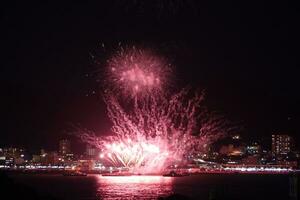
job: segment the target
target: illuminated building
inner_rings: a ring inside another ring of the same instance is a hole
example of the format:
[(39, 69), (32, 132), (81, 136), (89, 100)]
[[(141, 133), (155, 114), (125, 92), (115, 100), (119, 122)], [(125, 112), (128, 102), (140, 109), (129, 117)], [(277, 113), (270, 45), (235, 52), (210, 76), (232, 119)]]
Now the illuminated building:
[(5, 162), (6, 165), (11, 165), (15, 164), (16, 165), (20, 165), (24, 163), (25, 161), (25, 153), (26, 153), (24, 149), (20, 148), (15, 148), (11, 147), (9, 148), (1, 148), (0, 151), (1, 163)]
[(5, 165), (6, 157), (4, 156), (0, 156), (0, 165), (3, 166)]
[(292, 148), (293, 140), (289, 135), (272, 135), (272, 152), (274, 155), (281, 154), (286, 154), (290, 152), (291, 152)]
[(95, 166), (95, 161), (93, 160), (78, 160), (78, 164), (77, 167), (81, 170), (86, 171), (93, 170)]
[(93, 157), (97, 156), (97, 152), (98, 152), (96, 148), (88, 144), (86, 147), (86, 155), (89, 157)]
[(41, 161), (41, 156), (39, 155), (32, 155), (32, 162), (35, 163), (40, 163)]
[(247, 145), (246, 150), (249, 155), (253, 155), (258, 154), (261, 152), (261, 146), (256, 142), (254, 142), (249, 145)]
[(40, 155), (43, 157), (45, 157), (47, 154), (45, 150), (43, 149), (42, 148), (40, 152), (42, 153)]
[(63, 156), (67, 156), (66, 155), (71, 153), (71, 148), (70, 141), (66, 139), (62, 139), (64, 140), (60, 140), (59, 143), (59, 154)]
[(74, 160), (74, 154), (73, 153), (69, 153), (64, 156), (65, 160), (66, 161), (70, 161)]
[(11, 148), (5, 148), (1, 149), (1, 154), (7, 157), (18, 158), (22, 156), (20, 155), (24, 155), (25, 150), (20, 148), (15, 148), (9, 147)]

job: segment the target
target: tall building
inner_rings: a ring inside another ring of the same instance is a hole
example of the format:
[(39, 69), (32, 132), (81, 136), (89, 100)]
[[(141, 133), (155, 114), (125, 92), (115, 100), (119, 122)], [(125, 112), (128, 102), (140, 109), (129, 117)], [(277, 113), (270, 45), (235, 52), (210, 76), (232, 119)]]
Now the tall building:
[(86, 155), (89, 157), (93, 157), (97, 156), (97, 152), (98, 152), (96, 148), (95, 147), (88, 144), (87, 143), (86, 150)]
[(287, 135), (272, 135), (272, 153), (275, 154), (286, 154), (292, 151), (293, 140), (291, 136)]
[(66, 139), (62, 139), (64, 140), (60, 140), (59, 143), (59, 154), (63, 156), (65, 156), (70, 153), (71, 153), (71, 148), (70, 141)]

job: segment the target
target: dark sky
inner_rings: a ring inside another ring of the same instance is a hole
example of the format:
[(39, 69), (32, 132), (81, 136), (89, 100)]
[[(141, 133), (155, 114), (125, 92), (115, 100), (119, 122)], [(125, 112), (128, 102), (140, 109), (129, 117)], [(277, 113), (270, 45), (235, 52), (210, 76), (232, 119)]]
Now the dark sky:
[[(122, 1), (112, 0), (94, 4), (76, 3), (62, 4), (33, 4), (21, 3), (2, 5), (1, 14), (1, 114), (2, 118), (0, 146), (20, 146), (35, 150), (41, 148), (56, 149), (59, 138), (70, 137), (66, 134), (75, 123), (102, 134), (109, 131), (109, 124), (105, 114), (105, 108), (99, 95), (95, 72), (102, 65), (96, 65), (90, 54), (95, 55), (100, 61), (110, 53), (101, 51), (101, 43), (114, 47), (120, 42), (124, 45), (139, 45), (164, 50), (176, 68), (176, 79), (182, 83), (205, 89), (209, 108), (220, 112), (233, 121), (241, 123), (244, 128), (241, 134), (251, 138), (268, 138), (273, 133), (286, 133), (295, 136), (298, 142), (297, 134), (300, 130), (299, 60), (297, 59), (299, 46), (298, 17), (296, 7), (285, 0), (279, 3), (259, 1), (259, 3), (235, 3), (228, 1), (221, 3), (214, 2), (210, 4), (200, 3), (195, 0), (168, 0), (164, 1), (154, 0), (147, 3), (140, 1)], [(91, 94), (94, 89), (97, 94)]]

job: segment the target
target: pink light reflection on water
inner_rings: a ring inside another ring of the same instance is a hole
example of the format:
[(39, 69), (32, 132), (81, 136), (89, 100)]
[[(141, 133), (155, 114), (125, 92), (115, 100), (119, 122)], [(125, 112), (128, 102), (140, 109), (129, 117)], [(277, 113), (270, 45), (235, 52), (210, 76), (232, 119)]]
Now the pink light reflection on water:
[(98, 193), (101, 198), (100, 199), (108, 200), (125, 199), (129, 200), (134, 199), (156, 199), (159, 197), (164, 197), (172, 194), (172, 187), (173, 179), (172, 177), (152, 176), (98, 176)]

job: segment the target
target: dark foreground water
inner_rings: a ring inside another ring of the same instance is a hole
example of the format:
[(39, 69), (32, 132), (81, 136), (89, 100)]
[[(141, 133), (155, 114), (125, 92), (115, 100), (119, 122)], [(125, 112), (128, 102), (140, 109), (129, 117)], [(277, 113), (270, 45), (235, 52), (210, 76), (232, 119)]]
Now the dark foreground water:
[(33, 189), (37, 192), (44, 195), (48, 195), (58, 199), (73, 200), (82, 200), (105, 199), (115, 200), (118, 199), (156, 199), (159, 197), (165, 197), (175, 193), (184, 195), (192, 199), (253, 199), (289, 199), (289, 177), (286, 175), (271, 175), (229, 174), (225, 175), (215, 174), (204, 174), (195, 176), (181, 177), (144, 176), (113, 177), (94, 175), (89, 175), (86, 177), (65, 177), (61, 175), (14, 175), (10, 176), (16, 184), (21, 184), (26, 185)]

